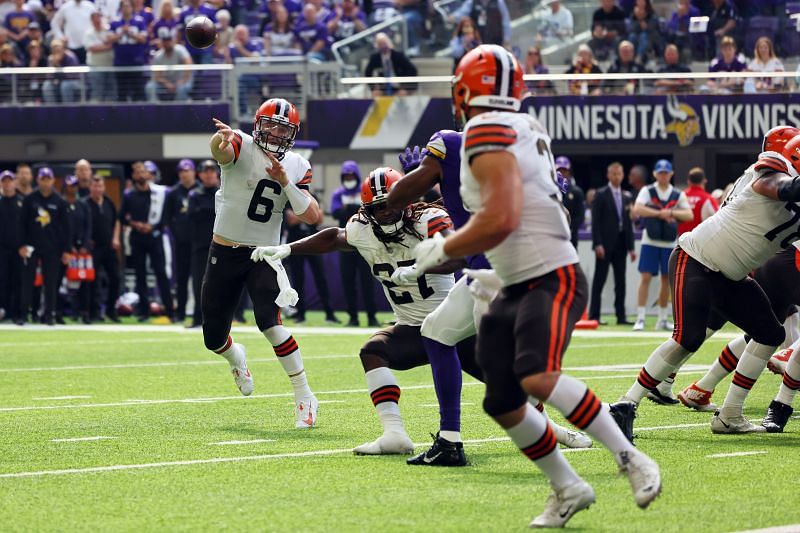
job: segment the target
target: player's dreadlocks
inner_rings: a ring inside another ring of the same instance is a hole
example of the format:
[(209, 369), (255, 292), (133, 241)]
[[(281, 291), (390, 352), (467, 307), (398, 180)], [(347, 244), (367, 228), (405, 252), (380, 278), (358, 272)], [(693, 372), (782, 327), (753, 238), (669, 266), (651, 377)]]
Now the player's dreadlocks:
[(423, 202), (418, 202), (406, 207), (403, 211), (402, 219), (404, 224), (401, 229), (395, 233), (389, 234), (385, 233), (382, 228), (373, 217), (368, 214), (363, 204), (357, 213), (360, 222), (370, 224), (375, 235), (384, 245), (388, 250), (391, 244), (399, 244), (406, 247), (403, 241), (405, 235), (410, 235), (420, 240), (424, 240), (425, 236), (421, 234), (415, 229), (415, 225), (420, 219), (425, 210), (431, 208), (445, 209), (439, 200), (433, 203)]

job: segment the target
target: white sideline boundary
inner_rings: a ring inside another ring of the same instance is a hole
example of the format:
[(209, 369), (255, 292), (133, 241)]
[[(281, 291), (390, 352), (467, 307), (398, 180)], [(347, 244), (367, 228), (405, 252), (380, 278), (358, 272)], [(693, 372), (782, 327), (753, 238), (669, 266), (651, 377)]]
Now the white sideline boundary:
[[(335, 455), (348, 453), (352, 453), (352, 448), (339, 448), (334, 449), (287, 453), (231, 457), (159, 462), (138, 464), (116, 465), (70, 469), (48, 470), (25, 472), (1, 473), (0, 479), (24, 478), (121, 471), (212, 464), (282, 459)], [(469, 445), (496, 442), (509, 442), (511, 438), (505, 437), (489, 437), (491, 438), (464, 440), (464, 444)], [(572, 453), (601, 449), (596, 447), (582, 449), (562, 449), (561, 452)], [(422, 447), (430, 445), (429, 441), (422, 443), (414, 443), (414, 447)], [(639, 428), (638, 431), (661, 429), (658, 427)], [(365, 460), (359, 456), (359, 460)]]
[(778, 526), (761, 529), (753, 530), (742, 530), (737, 533), (798, 533), (800, 530), (800, 524), (788, 524), (786, 525)]
[(706, 458), (719, 458), (740, 457), (758, 455), (766, 454), (769, 452), (765, 450), (761, 450), (757, 451), (745, 451), (725, 453), (721, 453), (706, 455)]

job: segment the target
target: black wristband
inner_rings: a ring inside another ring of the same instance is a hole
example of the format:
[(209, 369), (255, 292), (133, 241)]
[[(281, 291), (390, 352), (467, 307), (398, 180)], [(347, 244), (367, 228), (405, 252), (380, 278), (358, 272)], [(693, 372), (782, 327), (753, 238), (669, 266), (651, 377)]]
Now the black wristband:
[(796, 202), (800, 201), (800, 176), (794, 178), (790, 181), (782, 180), (782, 182), (778, 189), (778, 200), (785, 201)]

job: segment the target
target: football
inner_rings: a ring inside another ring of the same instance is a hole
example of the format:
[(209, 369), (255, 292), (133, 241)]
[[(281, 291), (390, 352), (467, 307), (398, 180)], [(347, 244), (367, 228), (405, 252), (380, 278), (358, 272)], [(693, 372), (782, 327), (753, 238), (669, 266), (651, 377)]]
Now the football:
[(185, 32), (187, 42), (196, 48), (203, 49), (213, 45), (216, 39), (216, 28), (214, 22), (208, 18), (203, 16), (198, 16), (191, 20), (187, 25)]

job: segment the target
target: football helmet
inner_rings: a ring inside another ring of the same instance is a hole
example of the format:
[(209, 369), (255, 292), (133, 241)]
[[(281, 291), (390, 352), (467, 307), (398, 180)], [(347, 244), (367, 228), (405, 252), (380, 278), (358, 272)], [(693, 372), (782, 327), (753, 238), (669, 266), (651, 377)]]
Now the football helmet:
[(460, 60), (452, 82), (452, 96), (456, 123), (462, 127), (468, 121), (471, 107), (483, 107), (516, 112), (520, 110), (522, 93), (524, 89), (523, 70), (514, 56), (504, 48), (498, 45), (481, 45), (469, 52)]
[(300, 118), (297, 108), (285, 99), (279, 98), (272, 98), (263, 103), (255, 114), (252, 136), (255, 144), (264, 150), (279, 155), (284, 154), (293, 147), (300, 125)]
[[(790, 163), (789, 174), (796, 177), (800, 172), (800, 134), (792, 138), (784, 145), (781, 153), (786, 160)], [(786, 171), (782, 169), (777, 169), (775, 170)]]
[(366, 216), (373, 225), (377, 225), (385, 235), (392, 235), (401, 231), (404, 225), (403, 219), (404, 209), (386, 209), (386, 200), (391, 189), (402, 177), (398, 171), (389, 167), (379, 167), (372, 171), (364, 181), (361, 188), (361, 199), (364, 212)]
[(800, 133), (800, 129), (789, 126), (778, 126), (769, 130), (765, 135), (762, 142), (762, 152), (771, 151), (781, 153), (785, 144), (794, 137)]

